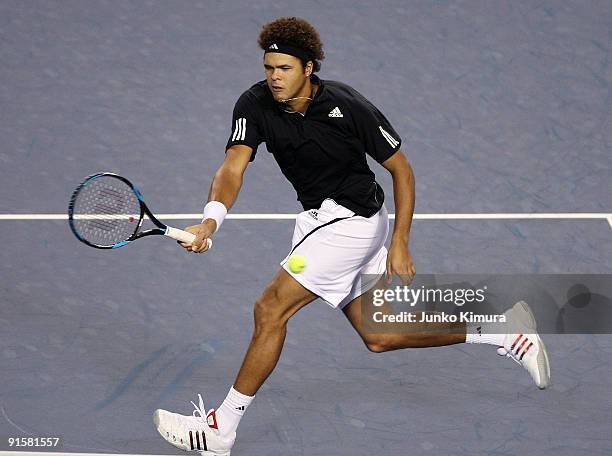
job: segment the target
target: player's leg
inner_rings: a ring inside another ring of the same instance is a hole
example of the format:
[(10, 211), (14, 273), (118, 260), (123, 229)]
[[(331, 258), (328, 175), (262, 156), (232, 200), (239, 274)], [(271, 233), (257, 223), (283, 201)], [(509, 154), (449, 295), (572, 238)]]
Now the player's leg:
[[(342, 309), (348, 320), (359, 335), (369, 350), (377, 353), (406, 348), (416, 348), (442, 346), (466, 342), (466, 323), (407, 323), (402, 332), (375, 332), (364, 323), (363, 319), (371, 315), (372, 306), (367, 306), (370, 291), (353, 299)], [(389, 313), (393, 312), (387, 303), (376, 308), (376, 312)], [(385, 278), (382, 277), (378, 285), (373, 288), (384, 287)], [(367, 304), (362, 306), (362, 301)], [(376, 331), (381, 331), (379, 326)]]
[(305, 288), (289, 275), (285, 270), (281, 269), (269, 284), (255, 304), (255, 327), (251, 342), (233, 387), (219, 408), (206, 413), (200, 396), (199, 405), (193, 404), (195, 408), (194, 416), (186, 416), (158, 409), (154, 415), (154, 422), (158, 431), (166, 441), (181, 449), (198, 451), (207, 456), (229, 456), (236, 436), (235, 431), (246, 409), (253, 399), (255, 394), (274, 368), (280, 356), (285, 338), (287, 321), (302, 307), (318, 297)]
[[(402, 332), (381, 332), (379, 327), (374, 330), (366, 324), (365, 320), (372, 321), (373, 306), (366, 304), (373, 301), (369, 295), (376, 287), (384, 287), (384, 276), (378, 285), (362, 295), (351, 300), (343, 309), (345, 315), (370, 350), (377, 353), (404, 348), (430, 347), (464, 343), (488, 344), (499, 347), (497, 353), (511, 358), (527, 370), (539, 388), (544, 389), (550, 385), (550, 367), (546, 347), (537, 332), (536, 321), (528, 304), (520, 301), (504, 313), (506, 324), (481, 324), (468, 327), (462, 323), (407, 323)], [(388, 307), (388, 303), (376, 308), (377, 312), (389, 313), (393, 310)]]
[(274, 278), (256, 302), (254, 311), (255, 325), (251, 341), (248, 349), (234, 384), (235, 389), (246, 395), (253, 396), (273, 370), (280, 356), (286, 334), (287, 321), (300, 309), (317, 298), (315, 294), (305, 288), (282, 268)]
[(282, 268), (276, 275), (255, 303), (254, 316), (254, 329), (251, 341), (233, 386), (225, 399), (215, 414), (219, 431), (223, 435), (229, 435), (235, 432), (243, 415), (261, 386), (274, 369), (280, 356), (286, 335), (287, 322), (299, 309), (317, 298), (315, 294), (305, 288)]

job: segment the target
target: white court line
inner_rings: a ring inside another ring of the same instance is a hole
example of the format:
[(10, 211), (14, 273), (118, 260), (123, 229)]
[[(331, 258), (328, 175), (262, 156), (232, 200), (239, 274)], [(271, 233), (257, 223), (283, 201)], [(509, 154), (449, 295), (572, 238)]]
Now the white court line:
[[(437, 214), (414, 214), (413, 219), (418, 220), (607, 220), (612, 229), (612, 213), (439, 213)], [(228, 214), (226, 219), (243, 220), (292, 220), (296, 219), (296, 214), (278, 213), (254, 213), (244, 214)], [(67, 220), (68, 216), (64, 214), (0, 214), (0, 221), (54, 220)], [(174, 213), (172, 214), (155, 214), (160, 220), (201, 220), (201, 213)], [(395, 219), (395, 214), (389, 214), (389, 219)]]

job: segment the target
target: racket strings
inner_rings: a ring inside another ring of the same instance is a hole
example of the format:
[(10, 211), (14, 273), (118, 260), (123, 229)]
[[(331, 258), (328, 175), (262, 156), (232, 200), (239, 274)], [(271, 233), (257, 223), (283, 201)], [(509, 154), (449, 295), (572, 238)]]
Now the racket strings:
[(81, 187), (74, 200), (73, 207), (73, 226), (80, 236), (89, 243), (101, 246), (111, 246), (129, 238), (136, 232), (141, 220), (141, 212), (140, 203), (131, 186), (116, 178), (109, 176), (101, 176), (86, 183)]

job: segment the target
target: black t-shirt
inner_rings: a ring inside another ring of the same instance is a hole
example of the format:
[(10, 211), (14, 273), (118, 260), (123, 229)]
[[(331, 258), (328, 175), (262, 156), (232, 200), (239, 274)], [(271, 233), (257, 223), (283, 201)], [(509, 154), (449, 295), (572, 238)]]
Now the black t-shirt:
[(392, 156), (400, 147), (401, 139), (381, 112), (357, 91), (345, 84), (334, 81), (324, 81), (313, 75), (312, 81), (320, 86), (305, 114), (286, 111), (282, 104), (275, 101), (265, 81), (258, 82), (240, 96), (234, 108), (232, 130), (227, 146), (246, 145), (253, 149), (251, 162), (254, 158), (259, 144), (265, 141), (268, 151), (273, 154), (281, 170), (296, 190), (298, 198), (305, 210), (319, 208), (324, 199), (330, 198), (361, 216), (370, 217), (381, 208), (384, 198), (384, 193), (367, 163), (366, 153), (380, 163)]

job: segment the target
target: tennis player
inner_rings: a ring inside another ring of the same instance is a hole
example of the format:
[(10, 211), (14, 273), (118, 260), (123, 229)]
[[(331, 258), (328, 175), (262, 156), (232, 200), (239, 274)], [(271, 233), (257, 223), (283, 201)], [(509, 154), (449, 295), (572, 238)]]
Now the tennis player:
[[(189, 251), (199, 253), (207, 251), (207, 242), (221, 226), (225, 216), (236, 200), (249, 162), (254, 160), (259, 145), (264, 142), (285, 176), (292, 184), (304, 209), (297, 217), (291, 248), (279, 271), (255, 303), (255, 326), (251, 342), (232, 388), (218, 409), (206, 412), (200, 395), (192, 417), (157, 409), (154, 415), (155, 426), (164, 439), (180, 449), (198, 451), (205, 455), (230, 455), (240, 420), (259, 389), (275, 367), (282, 350), (288, 321), (296, 312), (317, 298), (342, 311), (370, 350), (376, 353), (411, 347), (428, 347), (464, 343), (487, 343), (500, 347), (499, 352), (512, 358), (526, 368), (540, 388), (546, 388), (550, 378), (545, 346), (535, 331), (535, 323), (527, 304), (519, 303), (507, 312), (507, 330), (503, 335), (482, 325), (479, 332), (468, 331), (465, 324), (431, 324), (432, 329), (448, 329), (445, 333), (372, 334), (364, 330), (360, 318), (361, 291), (371, 285), (360, 283), (363, 273), (379, 277), (396, 274), (408, 281), (417, 273), (409, 248), (409, 236), (415, 200), (415, 180), (409, 161), (400, 149), (401, 138), (383, 114), (361, 94), (346, 84), (317, 78), (324, 55), (319, 33), (303, 19), (282, 17), (264, 26), (257, 41), (264, 52), (263, 61), (266, 79), (255, 84), (240, 96), (234, 108), (231, 134), (227, 143), (225, 160), (214, 176), (201, 224), (185, 228), (196, 235), (196, 241), (182, 246)], [(367, 154), (379, 163), (392, 175), (396, 217), (389, 250), (385, 247), (389, 226), (383, 191), (366, 161)], [(307, 267), (300, 273), (293, 273), (288, 266), (288, 259), (293, 253), (306, 257)]]

